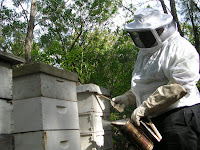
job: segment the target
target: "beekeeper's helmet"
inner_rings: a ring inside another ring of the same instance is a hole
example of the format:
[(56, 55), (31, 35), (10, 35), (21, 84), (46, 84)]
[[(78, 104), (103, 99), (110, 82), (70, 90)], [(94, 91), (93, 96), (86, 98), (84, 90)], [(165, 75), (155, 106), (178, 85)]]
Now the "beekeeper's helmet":
[[(133, 41), (138, 48), (142, 48), (149, 49), (158, 45), (161, 45), (163, 41), (173, 33), (176, 29), (176, 25), (174, 21), (173, 22), (173, 17), (169, 14), (165, 14), (160, 11), (156, 9), (150, 8), (144, 8), (135, 12), (134, 19), (134, 21), (128, 24), (126, 24), (125, 29), (130, 35), (133, 40)], [(163, 28), (164, 30), (161, 35), (158, 35), (157, 30)]]

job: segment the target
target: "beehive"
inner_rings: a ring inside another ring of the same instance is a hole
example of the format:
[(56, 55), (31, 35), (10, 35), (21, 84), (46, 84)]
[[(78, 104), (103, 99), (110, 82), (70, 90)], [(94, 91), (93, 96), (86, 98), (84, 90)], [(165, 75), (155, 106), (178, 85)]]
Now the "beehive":
[(12, 103), (13, 93), (12, 85), (13, 81), (12, 76), (12, 69), (13, 65), (19, 64), (24, 62), (24, 59), (18, 57), (8, 53), (0, 51), (0, 149), (5, 150), (13, 150), (14, 148), (13, 142), (14, 137), (12, 133), (13, 131), (13, 126), (12, 113), (13, 107)]
[(21, 67), (14, 69), (13, 98), (13, 108), (14, 126), (14, 130), (15, 150), (72, 150), (80, 150), (80, 133), (79, 129), (78, 108), (77, 104), (76, 83), (78, 79), (77, 75), (73, 73), (63, 70), (41, 63), (32, 63), (34, 64), (25, 65)]
[(98, 86), (94, 84), (84, 84), (86, 85), (77, 86), (77, 98), (78, 102), (79, 120), (80, 127), (81, 141), (81, 150), (112, 150), (112, 138), (111, 125), (109, 124), (110, 118), (110, 101), (104, 96), (108, 97), (110, 96), (110, 92), (106, 89)]

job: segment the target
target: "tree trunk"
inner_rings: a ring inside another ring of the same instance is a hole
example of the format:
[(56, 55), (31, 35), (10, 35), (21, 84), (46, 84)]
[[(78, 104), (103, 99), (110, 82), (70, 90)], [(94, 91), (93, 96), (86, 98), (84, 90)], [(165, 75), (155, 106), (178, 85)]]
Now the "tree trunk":
[(194, 35), (195, 47), (199, 53), (200, 50), (199, 49), (200, 44), (199, 37), (198, 28), (195, 24), (194, 16), (194, 12), (193, 7), (194, 3), (191, 1), (187, 2), (190, 4), (187, 5), (189, 12), (189, 14), (193, 29)]
[(166, 5), (165, 4), (164, 0), (159, 0), (162, 6), (164, 13), (168, 14)]
[(178, 30), (181, 36), (184, 36), (184, 33), (182, 32), (180, 24), (178, 18), (175, 4), (175, 0), (170, 0), (171, 13), (172, 13), (173, 18), (177, 24), (178, 28)]
[(0, 39), (2, 35), (2, 16), (1, 12), (3, 9), (3, 4), (4, 0), (2, 0), (1, 3), (0, 18)]
[(27, 64), (31, 62), (31, 47), (33, 35), (34, 25), (35, 19), (36, 3), (37, 0), (32, 0), (30, 14), (30, 19), (28, 23), (28, 27), (25, 43), (25, 59)]

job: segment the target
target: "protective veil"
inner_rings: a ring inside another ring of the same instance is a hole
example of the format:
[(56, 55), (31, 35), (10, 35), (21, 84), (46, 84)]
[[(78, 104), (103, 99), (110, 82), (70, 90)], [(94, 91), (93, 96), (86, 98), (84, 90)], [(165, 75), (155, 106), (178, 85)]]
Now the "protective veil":
[(161, 28), (165, 28), (165, 26), (167, 26), (171, 23), (173, 19), (171, 15), (167, 14), (163, 14), (159, 11), (151, 8), (144, 8), (146, 9), (142, 9), (136, 12), (134, 16), (134, 21), (130, 23), (125, 26), (125, 30), (129, 33), (133, 41), (137, 47), (145, 51), (153, 51), (161, 47), (162, 43), (162, 41), (160, 37), (157, 32), (157, 30)]

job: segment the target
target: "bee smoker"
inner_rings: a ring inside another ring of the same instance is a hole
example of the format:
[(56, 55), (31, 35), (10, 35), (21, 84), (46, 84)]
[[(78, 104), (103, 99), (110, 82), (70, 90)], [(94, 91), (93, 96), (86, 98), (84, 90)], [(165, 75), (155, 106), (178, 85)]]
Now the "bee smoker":
[(117, 120), (110, 123), (115, 127), (118, 128), (123, 135), (135, 145), (136, 145), (139, 150), (152, 150), (154, 145), (152, 141), (147, 137), (146, 138), (145, 134), (140, 131), (139, 127), (134, 126), (131, 122), (130, 119), (124, 119), (120, 120)]

